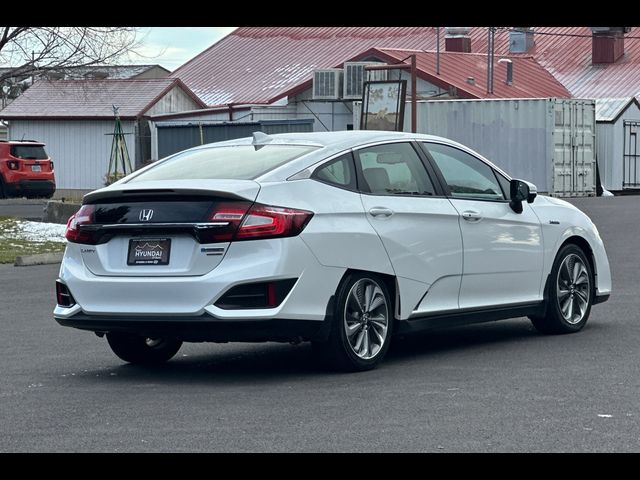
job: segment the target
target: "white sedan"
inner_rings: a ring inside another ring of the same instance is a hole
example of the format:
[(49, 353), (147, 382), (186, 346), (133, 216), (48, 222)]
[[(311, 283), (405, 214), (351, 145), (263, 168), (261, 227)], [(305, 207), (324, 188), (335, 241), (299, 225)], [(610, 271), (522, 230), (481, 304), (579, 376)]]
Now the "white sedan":
[(57, 284), (56, 321), (63, 325), (88, 330), (105, 337), (117, 356), (131, 363), (160, 363), (174, 356), (184, 341), (312, 341), (316, 353), (333, 367), (344, 370), (372, 369), (383, 359), (394, 334), (446, 326), (528, 316), (540, 332), (569, 334), (585, 327), (592, 305), (608, 300), (611, 289), (610, 267), (598, 229), (585, 214), (563, 200), (537, 195), (535, 185), (513, 178), (472, 150), (444, 138), (414, 134), (365, 131), (272, 135), (257, 133), (252, 137), (201, 146), (170, 156), (86, 196), (79, 211), (68, 221), (67, 245)]

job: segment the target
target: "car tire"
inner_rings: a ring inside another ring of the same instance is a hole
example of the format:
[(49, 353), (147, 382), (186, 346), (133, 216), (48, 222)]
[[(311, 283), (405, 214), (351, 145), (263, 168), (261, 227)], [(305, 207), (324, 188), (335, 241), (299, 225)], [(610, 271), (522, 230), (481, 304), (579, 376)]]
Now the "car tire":
[(386, 283), (377, 275), (365, 273), (355, 273), (347, 276), (338, 287), (333, 315), (333, 324), (328, 339), (321, 342), (314, 342), (313, 347), (315, 353), (323, 365), (338, 371), (361, 371), (373, 369), (382, 361), (389, 347), (393, 328), (393, 304)]
[(0, 177), (0, 199), (2, 199), (6, 198), (4, 184), (4, 182), (1, 175)]
[(581, 330), (585, 325), (589, 316), (594, 297), (594, 277), (591, 265), (582, 249), (575, 244), (568, 244), (561, 249), (557, 255), (552, 268), (547, 287), (547, 302), (544, 316), (534, 316), (530, 317), (534, 326), (539, 332), (547, 334), (558, 334), (573, 333)]
[(129, 363), (151, 365), (164, 363), (173, 357), (178, 351), (183, 343), (179, 340), (162, 338), (152, 338), (120, 333), (108, 333), (106, 336), (109, 345), (114, 353), (121, 359)]

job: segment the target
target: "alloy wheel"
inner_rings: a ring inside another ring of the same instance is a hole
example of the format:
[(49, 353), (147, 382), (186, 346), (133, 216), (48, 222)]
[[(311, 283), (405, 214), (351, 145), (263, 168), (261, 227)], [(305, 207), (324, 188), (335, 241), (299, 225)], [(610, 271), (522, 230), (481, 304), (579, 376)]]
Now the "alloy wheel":
[(557, 294), (558, 302), (561, 314), (565, 321), (573, 325), (579, 323), (584, 317), (589, 305), (590, 295), (590, 280), (588, 271), (582, 259), (577, 254), (568, 254), (562, 262), (558, 272), (557, 287)]
[(343, 317), (343, 323), (348, 342), (353, 352), (360, 358), (366, 360), (372, 359), (381, 351), (387, 336), (389, 324), (389, 312), (386, 298), (381, 287), (374, 281), (367, 278), (362, 278), (353, 285), (348, 294)]

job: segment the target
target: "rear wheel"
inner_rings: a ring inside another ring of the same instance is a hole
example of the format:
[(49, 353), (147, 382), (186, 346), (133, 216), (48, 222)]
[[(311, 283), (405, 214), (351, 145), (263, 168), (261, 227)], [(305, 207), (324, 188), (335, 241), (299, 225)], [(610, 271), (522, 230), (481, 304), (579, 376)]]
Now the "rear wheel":
[(2, 176), (0, 176), (0, 199), (2, 199), (6, 198), (5, 193), (4, 182), (2, 178)]
[(107, 333), (106, 338), (112, 350), (120, 359), (133, 364), (145, 364), (150, 365), (164, 363), (173, 357), (178, 351), (182, 345), (181, 341), (173, 339), (144, 337), (120, 333)]
[(372, 369), (380, 363), (389, 348), (393, 325), (393, 311), (391, 299), (386, 285), (376, 274), (351, 274), (344, 279), (337, 291), (333, 326), (327, 341), (314, 343), (314, 350), (325, 364), (335, 369), (345, 371), (360, 371)]
[(571, 244), (562, 248), (554, 261), (547, 293), (548, 301), (545, 315), (541, 317), (531, 317), (532, 322), (536, 329), (543, 333), (555, 334), (572, 333), (581, 330), (587, 322), (594, 296), (593, 272), (584, 252), (578, 246)]

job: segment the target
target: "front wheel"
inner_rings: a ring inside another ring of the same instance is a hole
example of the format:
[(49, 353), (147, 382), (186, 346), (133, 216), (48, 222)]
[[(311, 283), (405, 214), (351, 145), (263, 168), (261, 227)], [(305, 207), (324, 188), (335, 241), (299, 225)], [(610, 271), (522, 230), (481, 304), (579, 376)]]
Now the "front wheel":
[(548, 299), (545, 317), (530, 317), (535, 329), (543, 333), (558, 334), (577, 332), (584, 327), (588, 319), (594, 296), (593, 272), (584, 252), (576, 245), (571, 244), (562, 248), (555, 259), (550, 278), (547, 295)]
[(376, 274), (350, 274), (343, 280), (337, 291), (332, 330), (327, 341), (314, 343), (314, 349), (324, 363), (335, 369), (345, 371), (360, 371), (372, 369), (380, 363), (389, 348), (393, 325), (393, 305), (386, 285)]
[(120, 333), (109, 333), (106, 335), (108, 343), (112, 350), (118, 357), (126, 362), (134, 364), (142, 364), (151, 365), (164, 363), (173, 357), (178, 351), (183, 343), (179, 340), (162, 338), (152, 338)]

